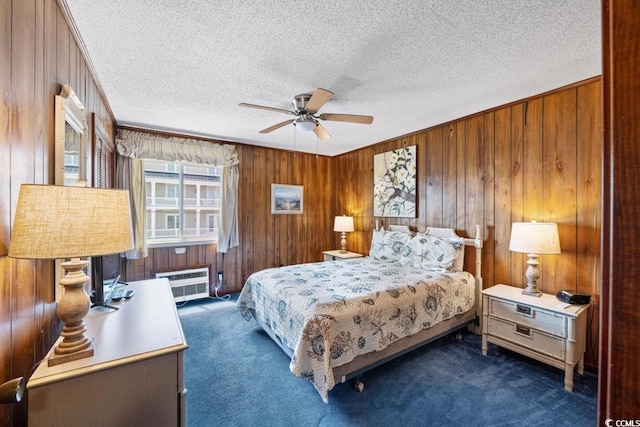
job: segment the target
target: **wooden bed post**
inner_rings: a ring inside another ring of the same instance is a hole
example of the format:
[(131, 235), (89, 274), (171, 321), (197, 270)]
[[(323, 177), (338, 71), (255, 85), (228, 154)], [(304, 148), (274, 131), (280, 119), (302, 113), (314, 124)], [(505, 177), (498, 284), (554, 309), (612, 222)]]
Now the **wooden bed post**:
[(481, 334), (482, 330), (482, 296), (481, 292), (483, 289), (482, 266), (482, 254), (483, 242), (481, 225), (476, 225), (476, 234), (474, 238), (464, 238), (464, 242), (466, 246), (475, 246), (476, 262), (474, 275), (475, 279), (476, 317), (477, 321), (475, 325), (469, 327), (469, 330), (477, 334)]
[(481, 334), (482, 330), (482, 323), (483, 301), (481, 290), (483, 290), (482, 265), (482, 251), (483, 245), (482, 234), (480, 225), (476, 225), (476, 235), (474, 241), (474, 245), (476, 252), (476, 267), (475, 271), (476, 289), (476, 318), (478, 319), (475, 330), (475, 334)]

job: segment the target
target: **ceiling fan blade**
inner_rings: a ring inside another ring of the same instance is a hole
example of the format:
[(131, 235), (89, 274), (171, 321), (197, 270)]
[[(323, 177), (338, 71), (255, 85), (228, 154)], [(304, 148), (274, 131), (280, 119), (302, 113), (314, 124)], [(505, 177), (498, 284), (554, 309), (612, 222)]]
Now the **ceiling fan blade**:
[(317, 112), (326, 102), (330, 100), (333, 95), (333, 93), (327, 90), (321, 88), (317, 88), (307, 103), (305, 108), (308, 112), (313, 113)]
[(316, 127), (313, 130), (319, 139), (323, 140), (323, 141), (331, 138), (331, 136), (323, 126), (319, 123), (318, 123)]
[(269, 133), (271, 132), (287, 125), (294, 122), (294, 119), (292, 119), (277, 124), (262, 130), (258, 133)]
[(267, 110), (277, 112), (294, 115), (295, 113), (291, 111), (283, 109), (272, 107), (258, 105), (254, 104), (244, 103), (240, 103), (239, 106), (251, 108)]
[(367, 124), (371, 124), (374, 118), (372, 116), (360, 115), (346, 114), (342, 114), (324, 113), (317, 117), (320, 119), (330, 121), (337, 121), (354, 123)]

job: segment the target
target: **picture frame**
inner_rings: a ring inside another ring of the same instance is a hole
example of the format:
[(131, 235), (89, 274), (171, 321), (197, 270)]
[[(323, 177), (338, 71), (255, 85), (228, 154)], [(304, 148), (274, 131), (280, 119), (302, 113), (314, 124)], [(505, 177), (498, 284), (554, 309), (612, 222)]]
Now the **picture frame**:
[(271, 214), (303, 214), (303, 186), (271, 183)]
[(417, 186), (417, 166), (416, 145), (414, 145), (374, 155), (374, 192), (373, 196), (374, 216), (385, 217), (405, 217), (416, 218)]

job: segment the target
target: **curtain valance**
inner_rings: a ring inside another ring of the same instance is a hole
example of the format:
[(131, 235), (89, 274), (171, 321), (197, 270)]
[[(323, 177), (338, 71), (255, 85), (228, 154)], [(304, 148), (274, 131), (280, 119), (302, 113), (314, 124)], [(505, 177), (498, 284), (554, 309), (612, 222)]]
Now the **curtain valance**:
[(238, 164), (238, 154), (235, 146), (230, 144), (221, 144), (210, 142), (184, 138), (157, 135), (143, 132), (122, 129), (117, 132), (116, 143), (118, 153), (123, 156), (144, 159), (154, 159), (174, 162), (178, 161), (219, 166), (233, 166)]

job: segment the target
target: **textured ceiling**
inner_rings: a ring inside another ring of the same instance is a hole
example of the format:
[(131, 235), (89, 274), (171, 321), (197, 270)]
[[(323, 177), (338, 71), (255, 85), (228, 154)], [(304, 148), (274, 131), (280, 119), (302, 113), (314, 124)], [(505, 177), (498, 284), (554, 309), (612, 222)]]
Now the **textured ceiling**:
[[(309, 2), (296, 0), (260, 1), (238, 0), (61, 0), (67, 4), (118, 124), (171, 131), (277, 148), (336, 155), (540, 93), (601, 74), (600, 0), (431, 0), (332, 0)], [(264, 135), (258, 131), (293, 117), (282, 113), (239, 107), (241, 102), (291, 109), (293, 95), (312, 92), (317, 86), (334, 92), (334, 97), (320, 109), (320, 113), (366, 114), (376, 117), (371, 125), (322, 121), (332, 139), (318, 142), (314, 133), (298, 131), (294, 139), (294, 126), (289, 125)]]

